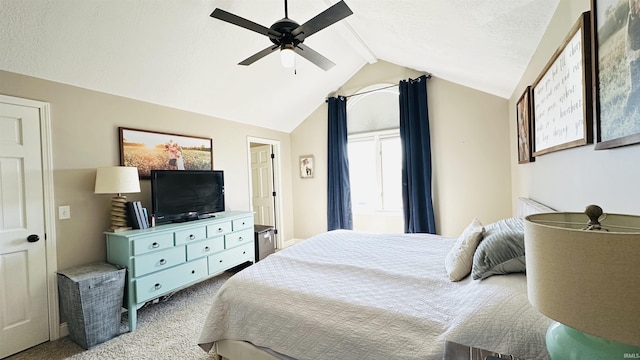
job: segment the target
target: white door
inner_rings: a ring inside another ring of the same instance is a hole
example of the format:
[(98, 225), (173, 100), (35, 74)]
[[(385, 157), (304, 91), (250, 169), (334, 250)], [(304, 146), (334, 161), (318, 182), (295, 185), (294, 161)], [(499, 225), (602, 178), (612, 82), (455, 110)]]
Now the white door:
[(40, 131), (40, 116), (38, 108), (10, 104), (0, 103), (0, 358), (10, 355), (49, 340), (47, 277), (45, 237), (44, 204)]
[(254, 215), (254, 224), (269, 225), (275, 226), (275, 221), (274, 217), (275, 211), (273, 192), (274, 191), (273, 182), (273, 164), (271, 154), (272, 154), (271, 145), (267, 145), (251, 146), (251, 165), (252, 187), (252, 200)]

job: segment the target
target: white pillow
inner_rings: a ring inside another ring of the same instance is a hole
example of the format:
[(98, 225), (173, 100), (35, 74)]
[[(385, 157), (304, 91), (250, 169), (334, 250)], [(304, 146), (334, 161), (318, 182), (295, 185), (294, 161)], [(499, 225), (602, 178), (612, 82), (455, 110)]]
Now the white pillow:
[(445, 268), (451, 281), (459, 281), (466, 277), (471, 272), (473, 261), (475, 251), (483, 237), (484, 233), (484, 228), (478, 218), (474, 218), (472, 222), (468, 226), (459, 237), (456, 243), (452, 248), (445, 259)]

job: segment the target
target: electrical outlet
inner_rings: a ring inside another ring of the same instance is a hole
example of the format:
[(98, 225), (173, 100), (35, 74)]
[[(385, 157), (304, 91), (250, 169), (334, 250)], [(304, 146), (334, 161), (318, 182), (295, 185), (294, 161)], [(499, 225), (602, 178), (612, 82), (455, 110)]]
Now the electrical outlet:
[(59, 206), (58, 211), (59, 215), (59, 219), (62, 220), (66, 219), (70, 219), (71, 216), (70, 211), (70, 206)]

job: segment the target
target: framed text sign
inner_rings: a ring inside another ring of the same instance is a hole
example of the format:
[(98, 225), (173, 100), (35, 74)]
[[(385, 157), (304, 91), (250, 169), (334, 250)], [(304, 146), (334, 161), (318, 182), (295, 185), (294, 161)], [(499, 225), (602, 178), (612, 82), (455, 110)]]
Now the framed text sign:
[(591, 143), (593, 137), (592, 122), (593, 118), (591, 52), (590, 21), (589, 12), (585, 12), (571, 29), (570, 33), (545, 67), (542, 73), (532, 86), (534, 144), (535, 148), (534, 156)]

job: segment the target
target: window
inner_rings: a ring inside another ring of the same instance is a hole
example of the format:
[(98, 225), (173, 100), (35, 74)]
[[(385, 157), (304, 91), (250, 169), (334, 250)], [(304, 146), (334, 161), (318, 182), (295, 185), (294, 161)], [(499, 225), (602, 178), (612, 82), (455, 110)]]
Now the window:
[(403, 211), (402, 198), (402, 186), (401, 163), (402, 156), (399, 129), (365, 133), (348, 136), (348, 151), (350, 171), (352, 205), (354, 213), (383, 212), (399, 212)]

